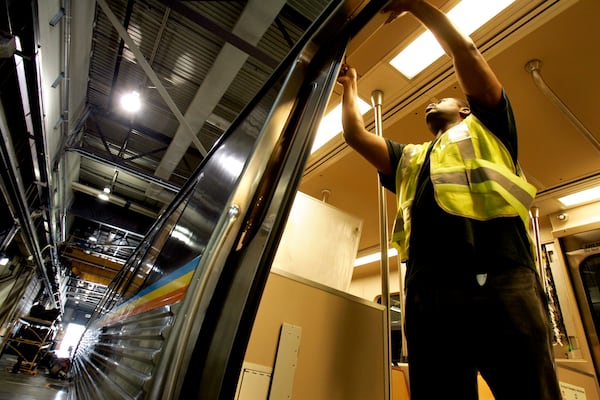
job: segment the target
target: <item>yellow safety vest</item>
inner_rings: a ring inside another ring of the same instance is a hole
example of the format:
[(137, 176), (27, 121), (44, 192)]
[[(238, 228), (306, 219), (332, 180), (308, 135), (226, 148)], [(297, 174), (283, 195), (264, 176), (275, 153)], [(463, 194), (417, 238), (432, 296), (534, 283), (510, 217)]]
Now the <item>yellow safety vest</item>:
[[(470, 115), (461, 122), (443, 133), (433, 147), (430, 156), (430, 173), (436, 201), (443, 210), (451, 214), (483, 221), (498, 217), (511, 216), (520, 216), (524, 224), (528, 223), (528, 211), (536, 193), (535, 187), (526, 181), (521, 171), (502, 142), (479, 122), (475, 116)], [(410, 211), (417, 187), (419, 173), (426, 156), (429, 142), (418, 145), (405, 145), (396, 174), (396, 187), (398, 210), (391, 242), (398, 250), (402, 261), (408, 259), (408, 245), (410, 237), (411, 224)]]

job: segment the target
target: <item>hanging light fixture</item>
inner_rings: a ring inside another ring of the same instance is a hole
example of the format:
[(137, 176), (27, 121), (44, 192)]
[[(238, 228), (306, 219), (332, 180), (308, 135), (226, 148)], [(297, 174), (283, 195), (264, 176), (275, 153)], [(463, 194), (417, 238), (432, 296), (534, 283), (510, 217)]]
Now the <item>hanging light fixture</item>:
[(5, 266), (9, 263), (10, 259), (9, 258), (4, 252), (0, 253), (0, 266)]
[(106, 186), (107, 187), (104, 187), (103, 191), (98, 194), (98, 198), (99, 198), (104, 201), (108, 201), (110, 197), (111, 190), (110, 187)]
[(132, 113), (139, 111), (141, 107), (141, 102), (140, 95), (137, 91), (133, 91), (125, 94), (121, 97), (121, 105), (125, 111)]

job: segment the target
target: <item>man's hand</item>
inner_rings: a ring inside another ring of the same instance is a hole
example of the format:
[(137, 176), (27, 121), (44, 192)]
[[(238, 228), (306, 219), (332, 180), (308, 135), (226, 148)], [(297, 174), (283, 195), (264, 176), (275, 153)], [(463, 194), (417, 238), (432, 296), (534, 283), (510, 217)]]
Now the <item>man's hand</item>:
[(338, 75), (337, 82), (339, 83), (346, 89), (353, 86), (357, 81), (357, 72), (355, 68), (348, 65), (344, 63), (341, 67), (340, 71)]
[(386, 142), (382, 137), (373, 134), (364, 128), (364, 121), (358, 105), (358, 74), (356, 69), (343, 62), (338, 75), (337, 82), (343, 86), (342, 103), (342, 115), (343, 135), (344, 139), (349, 146), (353, 148), (380, 171), (386, 174), (392, 174)]

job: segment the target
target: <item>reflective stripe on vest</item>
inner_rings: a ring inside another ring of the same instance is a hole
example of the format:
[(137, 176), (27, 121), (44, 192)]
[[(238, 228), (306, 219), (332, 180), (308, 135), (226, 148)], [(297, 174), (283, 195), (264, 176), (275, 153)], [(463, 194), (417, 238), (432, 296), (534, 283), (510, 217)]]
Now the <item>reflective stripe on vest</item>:
[(431, 156), (431, 177), (434, 187), (437, 203), (448, 213), (480, 220), (485, 220), (502, 216), (520, 216), (526, 225), (528, 218), (528, 211), (537, 190), (523, 178), (519, 168), (514, 163), (512, 157), (502, 142), (481, 124), (474, 116), (470, 116), (444, 133), (433, 150)]
[[(529, 208), (537, 190), (525, 180), (518, 165), (514, 165), (511, 155), (502, 143), (472, 115), (459, 124), (446, 131), (434, 145), (430, 158), (430, 172), (435, 194), (436, 201), (441, 208), (451, 214), (481, 220), (485, 220), (505, 216), (519, 216), (527, 226)], [(404, 151), (397, 173), (397, 183), (398, 214), (392, 237), (393, 243), (400, 253), (403, 260), (408, 259), (408, 245), (410, 234), (410, 207), (414, 198), (418, 175), (428, 147), (424, 146), (413, 147), (408, 151)]]
[(399, 257), (404, 261), (408, 258), (408, 244), (410, 236), (410, 211), (417, 185), (417, 180), (429, 146), (431, 142), (427, 142), (422, 144), (409, 144), (404, 147), (396, 175), (397, 216), (394, 225), (391, 241), (392, 245), (398, 250)]

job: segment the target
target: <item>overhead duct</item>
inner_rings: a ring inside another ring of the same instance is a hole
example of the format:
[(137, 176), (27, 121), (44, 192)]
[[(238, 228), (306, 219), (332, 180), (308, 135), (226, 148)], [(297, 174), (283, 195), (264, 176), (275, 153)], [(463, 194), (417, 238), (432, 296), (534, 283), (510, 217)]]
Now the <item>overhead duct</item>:
[[(173, 193), (176, 193), (182, 188), (170, 182), (144, 172), (123, 162), (118, 159), (112, 160), (91, 150), (78, 147), (70, 147), (65, 150), (72, 152), (75, 152), (86, 158), (115, 168), (145, 181), (164, 188)], [(172, 194), (168, 199), (172, 201)]]
[(56, 283), (49, 275), (45, 265), (41, 247), (38, 239), (38, 235), (31, 216), (29, 212), (29, 207), (27, 201), (26, 192), (18, 171), (18, 163), (8, 128), (4, 107), (0, 103), (0, 133), (1, 137), (0, 146), (0, 159), (2, 172), (0, 182), (0, 186), (2, 186), (7, 203), (14, 211), (14, 215), (17, 215), (21, 229), (21, 236), (37, 268), (41, 275), (49, 293), (54, 294), (50, 297), (51, 307), (61, 307), (55, 295)]
[[(147, 208), (131, 202), (124, 199), (116, 195), (111, 193), (108, 198), (107, 202), (126, 208), (130, 210), (149, 217), (155, 219), (158, 217), (158, 213), (153, 210)], [(73, 189), (91, 196), (97, 197), (101, 194), (103, 194), (103, 190), (90, 187), (86, 185), (82, 184), (78, 182), (72, 182), (71, 184)]]

